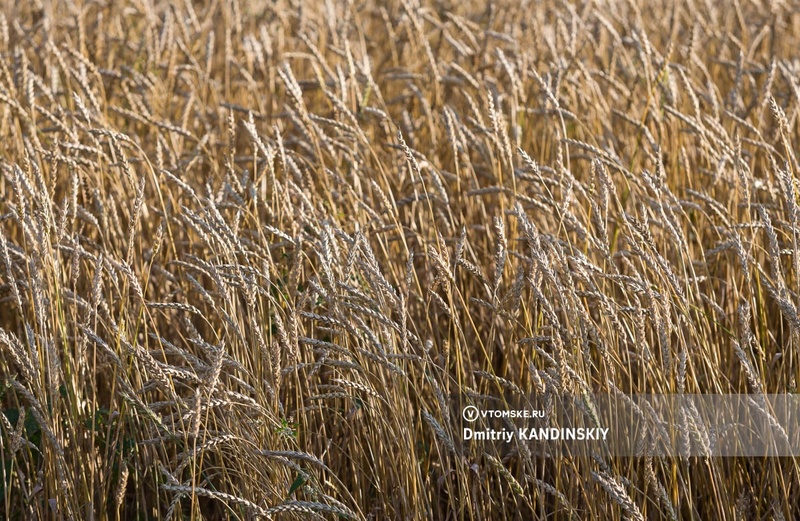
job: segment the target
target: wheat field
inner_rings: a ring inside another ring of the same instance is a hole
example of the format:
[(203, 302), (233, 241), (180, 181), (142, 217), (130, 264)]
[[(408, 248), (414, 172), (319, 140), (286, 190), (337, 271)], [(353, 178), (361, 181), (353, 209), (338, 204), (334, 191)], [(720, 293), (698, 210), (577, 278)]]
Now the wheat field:
[(798, 205), (800, 84), (800, 4), (790, 0), (678, 0), (322, 1), (4, 0), (0, 18), (0, 511), (3, 519), (238, 519), (392, 519), (479, 520), (510, 519), (755, 520), (800, 518), (800, 468), (794, 458), (625, 458), (533, 453), (523, 444), (494, 445), (462, 439), (464, 404), (499, 408), (523, 397), (596, 393), (795, 393), (800, 372), (800, 209)]

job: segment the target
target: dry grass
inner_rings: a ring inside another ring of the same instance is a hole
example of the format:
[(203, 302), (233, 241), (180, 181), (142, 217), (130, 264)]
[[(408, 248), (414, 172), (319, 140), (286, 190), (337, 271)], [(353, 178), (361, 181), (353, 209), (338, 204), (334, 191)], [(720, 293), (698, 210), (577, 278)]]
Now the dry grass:
[(800, 471), (791, 460), (539, 458), (514, 443), (506, 450), (461, 439), (463, 404), (499, 406), (519, 393), (627, 392), (670, 393), (794, 392), (800, 367), (798, 160), (800, 12), (795, 3), (760, 0), (714, 1), (476, 2), (243, 2), (13, 2), (5, 0), (0, 18), (0, 337), (1, 352), (0, 511), (7, 519), (251, 519), (255, 518), (456, 519), (792, 519), (800, 516)]

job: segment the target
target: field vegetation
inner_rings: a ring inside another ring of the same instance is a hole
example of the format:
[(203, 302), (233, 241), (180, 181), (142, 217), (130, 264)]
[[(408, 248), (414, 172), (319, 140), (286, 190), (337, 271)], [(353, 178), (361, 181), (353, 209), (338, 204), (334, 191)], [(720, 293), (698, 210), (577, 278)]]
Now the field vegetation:
[(609, 393), (795, 393), (800, 372), (800, 209), (798, 205), (800, 84), (800, 10), (796, 2), (775, 0), (403, 1), (342, 0), (212, 1), (4, 0), (0, 21), (0, 516), (7, 519), (714, 519), (797, 519), (800, 514), (800, 470), (793, 459), (579, 457), (568, 454), (533, 455), (525, 444), (500, 445), (462, 440), (462, 407), (502, 408), (529, 395)]

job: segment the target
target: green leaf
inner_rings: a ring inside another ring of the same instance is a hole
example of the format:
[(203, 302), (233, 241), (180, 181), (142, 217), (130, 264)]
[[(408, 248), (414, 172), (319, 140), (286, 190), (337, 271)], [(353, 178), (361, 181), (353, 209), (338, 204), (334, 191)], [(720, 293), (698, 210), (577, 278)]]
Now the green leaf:
[(295, 479), (290, 488), (288, 494), (290, 496), (304, 484), (307, 480), (306, 476), (302, 473), (297, 475), (296, 479)]

